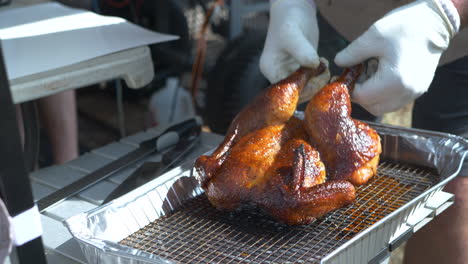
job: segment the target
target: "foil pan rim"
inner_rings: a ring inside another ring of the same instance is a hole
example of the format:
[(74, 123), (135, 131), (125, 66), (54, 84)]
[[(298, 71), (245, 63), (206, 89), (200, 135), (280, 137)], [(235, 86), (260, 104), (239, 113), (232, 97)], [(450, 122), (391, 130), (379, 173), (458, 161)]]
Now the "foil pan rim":
[[(111, 202), (93, 209), (87, 212), (76, 215), (62, 222), (77, 241), (102, 251), (102, 253), (135, 260), (147, 261), (159, 263), (174, 263), (156, 255), (140, 250), (121, 245), (115, 242), (96, 238), (92, 224), (89, 219), (94, 215), (119, 207), (123, 207), (134, 202), (167, 181), (191, 170), (192, 163), (188, 162), (182, 166), (174, 169), (166, 174)], [(454, 153), (458, 155), (457, 167), (448, 173), (442, 180), (408, 203), (394, 211), (377, 222), (369, 228), (363, 231), (341, 246), (336, 249), (326, 256), (324, 260), (331, 257), (369, 233), (390, 220), (411, 206), (414, 206), (416, 203), (435, 190), (443, 186), (460, 172), (464, 159), (468, 152), (468, 140), (462, 137), (446, 133), (437, 132), (379, 124), (367, 122), (373, 127), (382, 135), (393, 136), (418, 143), (419, 136), (426, 140), (433, 140), (438, 139), (437, 143), (444, 143), (445, 145), (436, 147), (444, 147), (449, 149)], [(409, 146), (416, 149), (421, 146)], [(437, 160), (438, 156), (431, 158)], [(435, 164), (436, 169), (439, 164)], [(438, 142), (441, 140), (447, 142)]]

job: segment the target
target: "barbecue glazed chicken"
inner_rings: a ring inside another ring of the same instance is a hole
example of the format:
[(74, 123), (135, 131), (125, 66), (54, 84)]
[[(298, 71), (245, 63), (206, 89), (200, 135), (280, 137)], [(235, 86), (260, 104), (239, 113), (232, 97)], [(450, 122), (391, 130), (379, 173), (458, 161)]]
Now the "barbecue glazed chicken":
[[(244, 204), (255, 204), (277, 219), (288, 224), (305, 224), (334, 210), (352, 203), (356, 196), (354, 186), (344, 178), (331, 180), (327, 169), (321, 159), (322, 155), (313, 146), (321, 145), (312, 140), (303, 121), (293, 117), (301, 90), (312, 76), (320, 74), (325, 66), (321, 65), (318, 69), (301, 68), (289, 77), (269, 87), (242, 111), (237, 116), (230, 125), (224, 141), (220, 145), (210, 156), (202, 156), (196, 161), (195, 168), (202, 181), (202, 186), (209, 200), (217, 209), (231, 211)], [(313, 125), (307, 118), (309, 128)], [(316, 123), (319, 127), (324, 124)]]
[(309, 135), (319, 151), (323, 159), (327, 169), (327, 175), (330, 180), (345, 180), (349, 181), (355, 185), (361, 185), (366, 183), (370, 178), (376, 174), (377, 167), (381, 150), (380, 138), (376, 131), (364, 123), (351, 118), (351, 105), (349, 91), (353, 88), (356, 81), (362, 71), (363, 66), (359, 65), (345, 70), (338, 80), (327, 85), (318, 92), (307, 105), (304, 123)]
[(261, 93), (250, 103), (243, 109), (237, 115), (230, 124), (223, 142), (218, 147), (211, 156), (201, 156), (196, 162), (195, 166), (199, 172), (204, 177), (210, 178), (214, 175), (225, 159), (230, 148), (242, 137), (248, 133), (268, 126), (282, 124), (288, 121), (293, 115), (297, 105), (301, 91), (312, 77), (318, 76), (325, 72), (327, 67), (325, 63), (321, 62), (319, 66), (314, 69), (302, 67), (285, 79), (275, 84), (273, 84)]
[(240, 139), (230, 150), (228, 155), (215, 175), (203, 185), (207, 196), (211, 203), (218, 209), (231, 211), (246, 203), (252, 203), (262, 208), (275, 218), (288, 224), (306, 224), (330, 211), (351, 203), (355, 197), (354, 185), (346, 181), (329, 182), (325, 183), (326, 176), (325, 167), (321, 160), (319, 154), (308, 142), (308, 137), (301, 120), (292, 117), (286, 124), (272, 125), (249, 133)]

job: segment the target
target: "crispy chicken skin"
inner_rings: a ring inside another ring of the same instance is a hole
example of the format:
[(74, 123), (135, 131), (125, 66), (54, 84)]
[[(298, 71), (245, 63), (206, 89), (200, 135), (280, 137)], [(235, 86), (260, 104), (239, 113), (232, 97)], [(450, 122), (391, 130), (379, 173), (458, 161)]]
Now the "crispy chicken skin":
[(352, 203), (356, 197), (354, 185), (346, 181), (339, 181), (325, 182), (326, 178), (326, 172), (325, 167), (320, 158), (320, 154), (305, 141), (296, 139), (291, 139), (282, 147), (273, 164), (267, 172), (265, 178), (269, 180), (256, 194), (254, 198), (255, 203), (281, 222), (291, 225), (305, 224), (309, 223), (315, 219), (323, 216), (329, 212)]
[(250, 132), (258, 130), (267, 126), (283, 124), (289, 120), (293, 115), (298, 103), (300, 93), (311, 77), (319, 75), (325, 71), (326, 66), (323, 62), (315, 69), (302, 67), (288, 77), (270, 86), (261, 93), (238, 114), (231, 123), (228, 129), (224, 140), (210, 156), (201, 156), (196, 162), (196, 167), (200, 175), (208, 178), (212, 177), (223, 162), (227, 153), (234, 144), (242, 137)]
[[(260, 192), (262, 188), (268, 180), (266, 173), (273, 164), (281, 149), (284, 144), (291, 139), (305, 139), (307, 135), (302, 123), (299, 119), (294, 118), (285, 124), (269, 126), (250, 133), (241, 138), (232, 148), (221, 166), (215, 175), (203, 186), (210, 201), (216, 208), (230, 210), (235, 209), (241, 203), (251, 201), (255, 197), (254, 192)], [(291, 161), (288, 166), (291, 167)]]
[(202, 187), (212, 205), (221, 210), (231, 211), (243, 204), (253, 204), (261, 208), (280, 221), (292, 225), (309, 223), (331, 211), (352, 203), (356, 196), (354, 186), (346, 180), (328, 181), (325, 166), (321, 159), (321, 155), (311, 144), (311, 140), (302, 120), (292, 117), (297, 105), (299, 93), (310, 77), (320, 71), (301, 68), (291, 76), (270, 87), (243, 110), (233, 121), (226, 135), (225, 139), (211, 156), (201, 156), (196, 162), (195, 167), (202, 181)]
[(328, 177), (332, 180), (347, 180), (356, 185), (361, 185), (366, 183), (370, 178), (376, 174), (377, 167), (381, 150), (380, 138), (376, 131), (366, 124), (351, 118), (351, 105), (349, 91), (353, 88), (356, 81), (362, 70), (362, 64), (352, 68), (346, 69), (343, 73), (336, 81), (329, 84), (316, 94), (308, 104), (305, 113), (305, 126), (321, 155), (327, 168)]
[(319, 218), (334, 210), (350, 204), (355, 200), (356, 193), (355, 188), (350, 182), (341, 180), (337, 181), (330, 181), (307, 188), (301, 188), (295, 191), (288, 185), (284, 183), (284, 179), (278, 175), (278, 177), (274, 177), (269, 184), (270, 185), (265, 193), (264, 198), (257, 201), (258, 205), (266, 210), (271, 215), (280, 221), (290, 225), (308, 224), (317, 218)]
[(207, 197), (214, 206), (221, 210), (233, 210), (242, 204), (248, 203), (257, 205), (262, 208), (275, 218), (290, 225), (305, 224), (333, 210), (351, 203), (355, 197), (355, 191), (353, 185), (345, 181), (325, 183), (326, 177), (325, 167), (321, 160), (318, 152), (310, 146), (302, 121), (292, 117), (286, 124), (269, 126), (250, 133), (241, 138), (233, 147), (215, 176), (210, 179), (204, 187)]

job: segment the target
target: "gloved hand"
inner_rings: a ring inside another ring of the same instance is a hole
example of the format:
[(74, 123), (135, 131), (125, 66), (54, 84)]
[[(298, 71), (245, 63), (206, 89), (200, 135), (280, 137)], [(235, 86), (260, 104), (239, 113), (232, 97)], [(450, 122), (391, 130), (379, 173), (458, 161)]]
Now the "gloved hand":
[(458, 29), (450, 20), (438, 0), (420, 0), (393, 10), (375, 23), (362, 35), (335, 56), (335, 64), (344, 67), (352, 66), (371, 58), (378, 58), (378, 69), (372, 77), (360, 84), (356, 84), (352, 97), (353, 101), (360, 104), (371, 113), (378, 116), (384, 113), (394, 111), (407, 104), (425, 92), (431, 83), (442, 52), (448, 47), (450, 39), (455, 35)]
[(270, 82), (274, 83), (288, 76), (301, 66), (317, 67), (320, 62), (316, 51), (318, 44), (319, 33), (316, 15), (316, 8), (313, 0), (277, 0), (271, 3), (270, 12), (270, 21), (265, 45), (260, 60), (260, 67), (261, 71)]

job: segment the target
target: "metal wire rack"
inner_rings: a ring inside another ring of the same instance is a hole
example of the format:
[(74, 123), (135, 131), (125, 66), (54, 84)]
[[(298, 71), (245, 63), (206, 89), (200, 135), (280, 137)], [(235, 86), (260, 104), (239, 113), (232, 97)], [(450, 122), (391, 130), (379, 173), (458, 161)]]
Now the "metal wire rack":
[(407, 203), (440, 181), (436, 170), (387, 161), (379, 165), (378, 174), (368, 184), (358, 188), (356, 202), (352, 205), (329, 213), (325, 218), (316, 220), (310, 224), (301, 226), (289, 226), (279, 223), (255, 208), (247, 207), (235, 212), (223, 213), (213, 208), (205, 196), (201, 195), (187, 201), (177, 210), (157, 220), (122, 240), (120, 244), (151, 253), (179, 263), (304, 263), (317, 262), (360, 232)]

